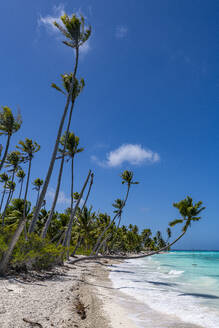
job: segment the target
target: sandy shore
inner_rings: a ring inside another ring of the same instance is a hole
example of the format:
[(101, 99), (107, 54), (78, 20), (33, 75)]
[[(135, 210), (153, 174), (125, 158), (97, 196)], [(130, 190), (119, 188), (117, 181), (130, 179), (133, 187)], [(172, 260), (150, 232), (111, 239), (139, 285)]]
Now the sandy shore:
[(63, 328), (71, 327), (80, 328), (123, 328), (152, 327), (160, 327), (160, 323), (163, 324), (162, 328), (167, 327), (176, 328), (198, 328), (198, 326), (187, 324), (175, 318), (171, 322), (169, 315), (168, 317), (152, 310), (131, 297), (112, 287), (112, 283), (108, 276), (111, 271), (118, 270), (119, 260), (113, 263), (104, 259), (102, 262), (91, 263), (87, 262), (80, 262), (76, 265), (66, 264), (62, 267), (57, 268), (51, 272), (24, 274), (17, 276), (12, 276), (5, 279), (0, 279), (0, 328), (26, 328), (31, 327), (50, 328), (48, 327)]
[(70, 327), (91, 328), (115, 328), (120, 327), (133, 328), (137, 327), (127, 317), (127, 313), (117, 302), (117, 298), (111, 286), (111, 282), (108, 278), (109, 262), (105, 261), (106, 262), (101, 264), (93, 263), (81, 263), (77, 265), (67, 264), (50, 272), (42, 273), (23, 274), (18, 276), (12, 276), (5, 279), (0, 279), (0, 328), (9, 328), (41, 327), (45, 328), (53, 327), (60, 328)]

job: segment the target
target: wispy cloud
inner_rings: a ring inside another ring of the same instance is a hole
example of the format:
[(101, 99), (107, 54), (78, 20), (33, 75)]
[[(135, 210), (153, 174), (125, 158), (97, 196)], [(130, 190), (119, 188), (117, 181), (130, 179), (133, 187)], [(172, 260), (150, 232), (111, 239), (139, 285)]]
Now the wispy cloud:
[[(61, 3), (61, 4), (57, 6), (53, 6), (52, 11), (52, 15), (41, 16), (41, 14), (39, 17), (37, 21), (38, 27), (42, 27), (46, 28), (47, 32), (51, 34), (51, 33), (57, 35), (58, 38), (60, 35), (60, 34), (59, 30), (55, 27), (54, 22), (55, 21), (61, 25), (63, 26), (62, 22), (60, 18), (60, 17), (66, 13), (65, 7), (64, 4)], [(83, 44), (80, 48), (80, 52), (84, 54), (86, 54), (91, 49), (90, 44), (90, 38), (88, 41)], [(80, 16), (82, 12), (78, 11), (76, 13), (77, 16)]]
[(122, 25), (121, 26), (117, 26), (116, 28), (115, 37), (119, 39), (122, 39), (127, 36), (128, 30), (128, 28), (126, 26)]
[(96, 162), (99, 166), (106, 167), (116, 167), (120, 166), (124, 163), (126, 162), (132, 165), (140, 165), (146, 163), (153, 163), (157, 162), (161, 159), (160, 158), (159, 154), (148, 149), (143, 148), (141, 145), (135, 144), (123, 144), (118, 148), (110, 152), (106, 155), (106, 160), (102, 161), (101, 161), (95, 156), (91, 156), (91, 159)]
[[(64, 191), (60, 191), (59, 194), (57, 201), (57, 205), (62, 205), (70, 207), (71, 203), (71, 198), (67, 196), (66, 195)], [(55, 196), (55, 189), (51, 188), (47, 191), (46, 195), (46, 199), (49, 201), (53, 201), (53, 200)], [(83, 207), (84, 201), (82, 198), (79, 204), (80, 208), (82, 205)]]
[[(57, 204), (62, 205), (70, 206), (71, 202), (71, 201), (70, 197), (67, 197), (65, 193), (63, 192), (65, 191), (60, 191), (59, 194), (57, 202)], [(53, 200), (55, 196), (55, 190), (52, 188), (47, 191), (46, 198), (51, 201), (53, 201)]]

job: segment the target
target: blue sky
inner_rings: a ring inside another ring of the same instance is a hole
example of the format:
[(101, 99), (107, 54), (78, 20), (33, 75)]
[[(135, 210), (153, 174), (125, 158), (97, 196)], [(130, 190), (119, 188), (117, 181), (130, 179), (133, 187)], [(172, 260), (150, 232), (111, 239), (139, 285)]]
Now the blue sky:
[[(123, 197), (125, 189), (121, 184), (120, 175), (124, 169), (134, 170), (135, 178), (141, 183), (133, 187), (123, 218), (123, 224), (136, 223), (140, 228), (149, 227), (155, 232), (158, 228), (164, 232), (169, 221), (179, 216), (171, 204), (190, 195), (197, 201), (202, 200), (207, 208), (200, 223), (195, 224), (182, 241), (178, 243), (177, 248), (198, 249), (219, 249), (218, 187), (219, 183), (219, 174), (218, 163), (219, 159), (218, 92), (218, 47), (217, 18), (219, 10), (217, 1), (173, 1), (153, 0), (81, 1), (16, 1), (8, 0), (0, 3), (2, 15), (0, 23), (1, 53), (0, 69), (1, 75), (0, 100), (1, 105), (7, 105), (16, 111), (19, 107), (23, 117), (22, 129), (14, 136), (11, 149), (21, 139), (28, 137), (37, 141), (42, 147), (34, 161), (31, 181), (38, 177), (44, 178), (46, 173), (58, 125), (65, 101), (64, 97), (50, 87), (51, 82), (60, 83), (60, 74), (72, 71), (73, 63), (72, 52), (61, 41), (60, 35), (51, 27), (51, 21), (65, 11), (69, 14), (75, 12), (83, 14), (92, 26), (92, 35), (87, 45), (81, 50), (78, 77), (84, 77), (86, 86), (76, 103), (71, 129), (80, 137), (80, 145), (86, 149), (76, 159), (76, 183), (75, 190), (79, 190), (90, 167), (95, 172), (95, 180), (90, 202), (95, 209), (112, 213), (112, 202), (119, 197)], [(70, 169), (66, 163), (61, 195), (58, 208), (63, 209), (67, 206), (69, 199), (69, 190)], [(57, 167), (52, 177), (47, 198), (47, 203), (49, 207), (57, 179)], [(28, 197), (35, 202), (34, 190)]]

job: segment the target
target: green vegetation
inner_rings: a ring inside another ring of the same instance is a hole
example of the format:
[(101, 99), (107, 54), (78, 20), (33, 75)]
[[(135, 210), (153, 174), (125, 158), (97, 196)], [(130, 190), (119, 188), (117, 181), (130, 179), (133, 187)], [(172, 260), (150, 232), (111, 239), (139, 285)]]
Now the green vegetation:
[[(183, 236), (192, 222), (200, 219), (199, 213), (204, 209), (201, 202), (194, 204), (190, 196), (178, 203), (174, 203), (174, 207), (178, 209), (182, 217), (170, 223), (171, 227), (179, 223), (184, 223), (183, 232), (177, 239), (170, 243), (171, 231), (168, 226), (166, 239), (159, 230), (153, 237), (151, 230), (147, 228), (140, 232), (137, 226), (131, 224), (127, 227), (122, 224), (122, 216), (132, 187), (138, 184), (133, 178), (133, 172), (126, 170), (121, 175), (122, 183), (126, 187), (124, 198), (117, 198), (112, 205), (114, 209), (112, 218), (108, 213), (95, 212), (92, 207), (88, 208), (87, 203), (94, 181), (94, 173), (89, 170), (80, 192), (74, 192), (74, 177), (75, 173), (74, 166), (75, 157), (79, 156), (83, 149), (79, 147), (79, 138), (70, 130), (72, 117), (75, 101), (82, 91), (85, 85), (84, 79), (76, 79), (79, 60), (80, 47), (87, 41), (91, 33), (91, 28), (85, 28), (84, 17), (79, 18), (74, 15), (69, 18), (66, 14), (61, 17), (62, 25), (55, 22), (55, 25), (65, 37), (63, 43), (73, 51), (74, 64), (72, 73), (61, 75), (63, 89), (52, 82), (52, 87), (64, 96), (66, 102), (61, 117), (47, 173), (44, 180), (38, 177), (32, 180), (31, 172), (32, 162), (40, 149), (40, 144), (27, 138), (23, 141), (19, 141), (16, 150), (9, 151), (10, 141), (14, 133), (20, 129), (22, 122), (20, 114), (16, 117), (8, 106), (2, 107), (0, 114), (0, 135), (7, 136), (6, 145), (1, 147), (0, 171), (6, 170), (0, 174), (0, 180), (2, 191), (2, 195), (0, 203), (0, 275), (4, 275), (10, 270), (48, 269), (55, 265), (60, 264), (71, 255), (82, 254), (89, 256), (79, 260), (105, 257), (120, 258), (129, 258), (128, 253), (137, 253), (133, 258), (145, 257), (145, 254), (137, 255), (142, 251), (151, 251), (150, 255), (167, 249)], [(71, 180), (69, 186), (69, 190), (71, 201), (70, 207), (62, 213), (55, 211), (63, 173), (65, 160), (71, 164)], [(57, 185), (51, 209), (45, 209), (45, 197), (56, 160), (60, 165), (57, 173)], [(31, 180), (37, 195), (33, 205), (29, 202)], [(62, 130), (66, 122), (66, 131)], [(86, 200), (81, 205), (82, 197)]]

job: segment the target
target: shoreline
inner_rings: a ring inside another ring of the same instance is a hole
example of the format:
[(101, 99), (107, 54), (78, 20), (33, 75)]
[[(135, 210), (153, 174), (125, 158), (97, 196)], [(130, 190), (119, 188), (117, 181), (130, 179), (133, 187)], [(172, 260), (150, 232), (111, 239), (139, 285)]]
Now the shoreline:
[(110, 273), (119, 270), (119, 266), (123, 261), (113, 261), (105, 260), (101, 262), (83, 262), (73, 265), (67, 263), (62, 267), (57, 267), (52, 272), (42, 273), (36, 273), (36, 278), (24, 275), (15, 277), (7, 277), (7, 279), (0, 279), (0, 288), (1, 292), (0, 305), (0, 321), (3, 325), (0, 328), (19, 328), (38, 327), (47, 328), (51, 327), (64, 328), (72, 327), (79, 328), (119, 328), (160, 327), (161, 322), (163, 324), (162, 328), (199, 328), (199, 326), (182, 322), (180, 319), (176, 318), (174, 325), (168, 324), (169, 316), (155, 311), (151, 309), (145, 304), (140, 302), (131, 296), (125, 293), (119, 288), (113, 288), (113, 282), (110, 278)]

